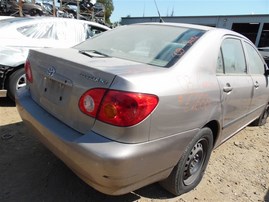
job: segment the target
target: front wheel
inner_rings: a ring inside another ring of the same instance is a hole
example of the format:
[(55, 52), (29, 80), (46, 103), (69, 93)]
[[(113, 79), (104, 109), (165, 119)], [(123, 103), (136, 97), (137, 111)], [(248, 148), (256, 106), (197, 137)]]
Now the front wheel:
[(21, 88), (22, 88), (26, 86), (26, 77), (25, 73), (24, 68), (21, 68), (11, 74), (9, 78), (8, 89), (8, 96), (13, 100), (15, 100), (15, 95), (17, 91)]
[(202, 129), (198, 133), (192, 140), (187, 147), (182, 156), (180, 160), (171, 173), (168, 178), (161, 182), (161, 185), (170, 192), (176, 195), (180, 195), (189, 191), (196, 187), (198, 185), (202, 178), (210, 157), (213, 147), (213, 132), (208, 128), (206, 127)]

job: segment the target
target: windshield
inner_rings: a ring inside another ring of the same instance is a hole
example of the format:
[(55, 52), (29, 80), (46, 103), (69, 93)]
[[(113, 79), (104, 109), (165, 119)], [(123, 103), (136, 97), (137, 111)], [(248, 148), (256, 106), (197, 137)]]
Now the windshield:
[(96, 51), (101, 53), (110, 57), (114, 57), (133, 61), (163, 67), (170, 67), (183, 56), (196, 41), (202, 36), (205, 31), (203, 30), (194, 29), (183, 27), (166, 26), (141, 24), (139, 25), (123, 26), (110, 31), (86, 41), (76, 46), (75, 48), (81, 51)]

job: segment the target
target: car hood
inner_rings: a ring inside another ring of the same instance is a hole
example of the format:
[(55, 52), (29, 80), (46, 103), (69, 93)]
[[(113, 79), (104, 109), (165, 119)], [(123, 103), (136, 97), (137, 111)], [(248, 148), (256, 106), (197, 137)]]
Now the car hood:
[(19, 48), (5, 47), (1, 47), (0, 45), (0, 64), (6, 66), (15, 67), (20, 65), (24, 63), (28, 55), (29, 49), (30, 48)]
[(49, 40), (44, 39), (42, 40), (38, 40), (12, 39), (8, 39), (2, 38), (0, 35), (0, 65), (15, 67), (25, 63), (25, 61), (28, 55), (30, 49), (51, 48), (51, 47), (62, 48), (67, 48), (77, 43), (65, 41)]

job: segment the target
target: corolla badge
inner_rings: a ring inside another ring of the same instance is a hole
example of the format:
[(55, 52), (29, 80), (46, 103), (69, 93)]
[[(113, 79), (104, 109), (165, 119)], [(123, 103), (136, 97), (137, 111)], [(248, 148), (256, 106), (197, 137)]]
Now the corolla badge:
[(49, 67), (47, 70), (47, 72), (46, 72), (48, 76), (53, 77), (56, 71), (57, 70), (53, 67)]
[(81, 72), (80, 75), (82, 77), (85, 79), (94, 81), (95, 82), (96, 82), (106, 85), (108, 84), (108, 81), (102, 78), (98, 77), (95, 76), (89, 73), (83, 72)]

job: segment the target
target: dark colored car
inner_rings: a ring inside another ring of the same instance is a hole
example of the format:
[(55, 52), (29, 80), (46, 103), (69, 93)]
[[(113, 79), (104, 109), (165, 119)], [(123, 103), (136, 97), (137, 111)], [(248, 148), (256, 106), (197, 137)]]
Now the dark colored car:
[[(20, 16), (19, 15), (19, 4), (17, 0), (8, 0), (4, 1), (2, 0), (0, 3), (0, 13), (6, 15)], [(30, 1), (29, 0), (25, 0), (23, 1), (22, 2), (22, 9), (23, 15), (27, 15), (34, 16), (38, 15), (39, 16), (43, 15), (43, 10), (41, 6), (36, 4), (34, 4)]]

